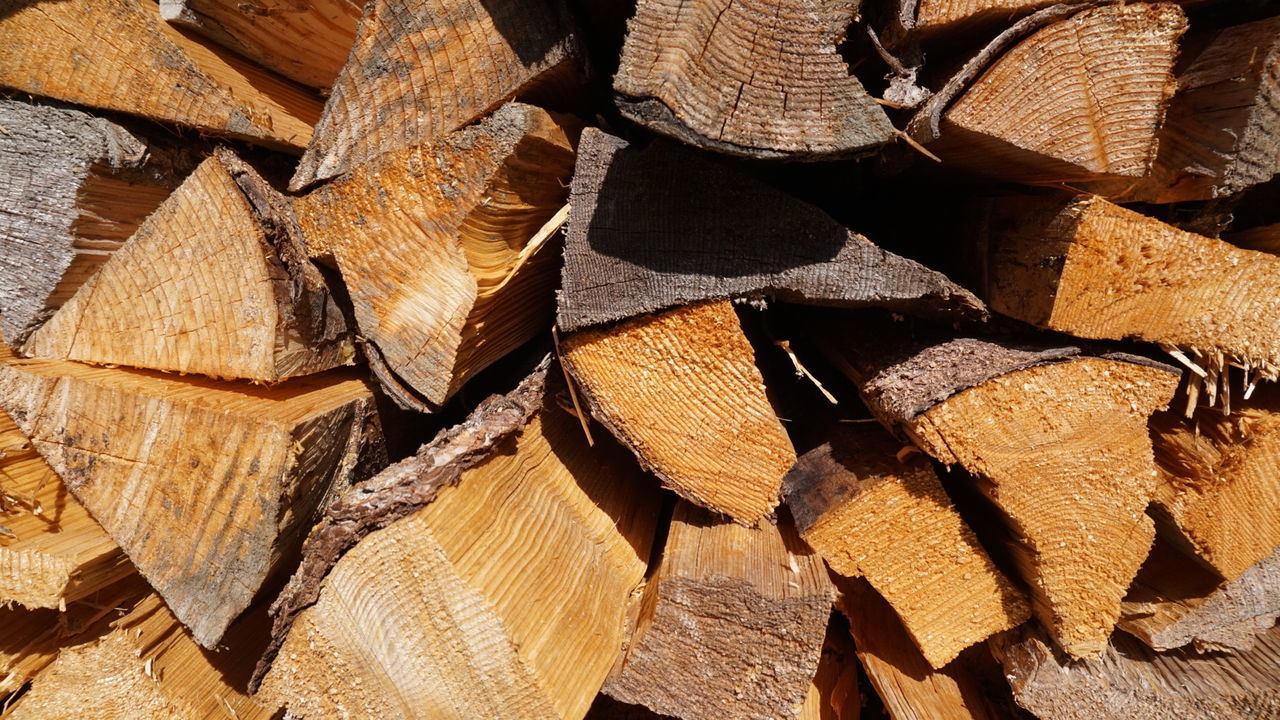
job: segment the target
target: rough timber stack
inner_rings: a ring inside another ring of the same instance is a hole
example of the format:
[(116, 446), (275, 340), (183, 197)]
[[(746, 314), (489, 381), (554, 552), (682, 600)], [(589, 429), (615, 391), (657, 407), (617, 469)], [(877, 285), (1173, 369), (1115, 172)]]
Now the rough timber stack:
[(924, 720), (1280, 719), (1280, 102), (1280, 4), (1253, 0), (0, 0), (0, 718), (102, 719)]

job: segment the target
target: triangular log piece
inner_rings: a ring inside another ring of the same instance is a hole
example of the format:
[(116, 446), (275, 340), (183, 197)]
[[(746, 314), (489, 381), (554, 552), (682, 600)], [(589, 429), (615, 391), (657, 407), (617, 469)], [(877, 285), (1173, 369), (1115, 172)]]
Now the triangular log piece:
[(76, 496), (113, 538), (203, 646), (214, 647), (229, 623), (244, 609), (281, 559), (296, 549), (327, 494), (385, 461), (372, 393), (353, 371), (331, 371), (267, 388), (194, 379), (181, 380), (149, 371), (95, 368), (64, 361), (16, 360), (0, 368), (0, 403)]
[(737, 168), (669, 141), (656, 141), (639, 148), (595, 129), (584, 130), (571, 191), (571, 210), (559, 307), (559, 329), (568, 331), (694, 302), (744, 296), (767, 296), (790, 302), (846, 307), (880, 306), (903, 312), (958, 316), (982, 315), (985, 310), (976, 298), (941, 274), (878, 247), (813, 206), (773, 188)]
[(1257, 720), (1280, 716), (1280, 625), (1259, 636), (1257, 644), (1251, 651), (1231, 656), (1212, 653), (1200, 655), (1188, 647), (1159, 654), (1124, 633), (1116, 633), (1100, 659), (1074, 662), (1057, 653), (1030, 626), (1021, 636), (992, 640), (1018, 703), (1041, 720)]
[(1052, 183), (1091, 180), (1117, 176), (1140, 178), (1147, 173), (1156, 152), (1156, 135), (1175, 84), (1172, 69), (1187, 22), (1181, 8), (1171, 3), (1109, 4), (1080, 12), (1036, 31), (999, 57), (944, 114), (940, 139), (929, 146), (944, 162), (1005, 180)]
[(0, 97), (0, 187), (0, 250), (0, 324), (5, 342), (16, 347), (73, 293), (171, 192), (195, 164), (194, 153), (162, 138), (79, 110)]
[(62, 608), (132, 574), (134, 570), (118, 546), (69, 492), (61, 480), (40, 456), (5, 413), (0, 410), (0, 603), (17, 603), (29, 608)]
[(915, 37), (924, 42), (963, 40), (967, 42), (976, 32), (978, 37), (984, 37), (992, 33), (982, 31), (998, 25), (1010, 23), (1018, 18), (1040, 8), (1055, 4), (1055, 0), (894, 0), (899, 7), (914, 6), (914, 14), (903, 18), (914, 32)]
[(686, 499), (751, 526), (777, 506), (783, 477), (796, 459), (790, 439), (770, 404), (754, 354), (730, 301), (720, 301), (684, 307), (636, 318), (608, 328), (584, 330), (561, 341), (564, 364), (581, 388), (594, 416), (610, 429), (665, 485)]
[(797, 720), (859, 720), (862, 712), (862, 701), (859, 680), (858, 664), (852, 638), (846, 625), (834, 620), (829, 624), (816, 672)]
[(229, 631), (227, 647), (217, 652), (202, 650), (156, 594), (151, 592), (123, 617), (113, 621), (111, 631), (94, 640), (61, 649), (55, 661), (34, 678), (30, 691), (18, 698), (5, 717), (17, 720), (62, 720), (66, 718), (93, 718), (97, 720), (163, 720), (209, 718), (236, 718), (240, 720), (270, 720), (278, 716), (278, 708), (261, 696), (251, 697), (244, 691), (248, 672), (265, 636), (267, 617), (263, 609), (246, 617)]
[(1078, 348), (1020, 344), (1009, 340), (913, 334), (904, 323), (892, 324), (861, 316), (837, 332), (827, 329), (833, 356), (857, 382), (865, 402), (888, 425), (905, 433), (923, 450), (943, 463), (963, 465), (998, 509), (1014, 537), (1009, 549), (1032, 595), (1034, 614), (1073, 657), (1095, 656), (1102, 651), (1118, 617), (1123, 596), (1149, 550), (1154, 536), (1153, 523), (1144, 511), (1156, 492), (1157, 478), (1147, 426), (1148, 416), (1169, 404), (1180, 379), (1175, 369), (1131, 356), (1094, 357), (1079, 354)]
[(1124, 602), (1119, 627), (1157, 650), (1168, 650), (1189, 645), (1201, 653), (1251, 650), (1258, 634), (1269, 630), (1280, 617), (1280, 547), (1232, 581), (1226, 583), (1179, 552), (1168, 542), (1158, 539), (1151, 554), (1136, 578)]
[(510, 102), (485, 120), (430, 143), (398, 150), (312, 191), (294, 203), (303, 238), (311, 255), (332, 254), (350, 295), (361, 335), (375, 346), (381, 361), (373, 366), (386, 387), (405, 404), (424, 411), (442, 404), (471, 376), (552, 324), (557, 254), (537, 250), (553, 238), (541, 230), (563, 207), (573, 166), (576, 123), (529, 105)]
[(827, 3), (816, 0), (746, 0), (738, 3), (721, 0), (640, 0), (628, 32), (613, 85), (622, 114), (657, 131), (701, 147), (739, 156), (761, 158), (817, 159), (866, 153), (894, 139), (894, 130), (883, 109), (872, 99), (837, 50), (857, 14), (859, 2)]
[(817, 669), (834, 600), (834, 589), (820, 558), (809, 550), (787, 521), (775, 526), (766, 520), (754, 529), (720, 519), (683, 500), (676, 505), (660, 566), (647, 583), (635, 631), (620, 665), (612, 673), (603, 691), (619, 701), (643, 705), (659, 713), (687, 720), (735, 717), (798, 718)]
[(218, 150), (181, 185), (43, 327), (32, 334), (22, 349), (25, 355), (271, 382), (328, 369), (353, 361), (354, 347), (343, 316), (318, 270), (291, 229), (287, 203), (255, 171), (228, 150)]
[(327, 91), (343, 66), (354, 41), (363, 3), (358, 0), (313, 0), (291, 3), (248, 3), (235, 0), (160, 0), (160, 12), (164, 19), (177, 26), (196, 32), (286, 78), (321, 91)]
[(912, 447), (906, 448), (875, 424), (833, 428), (829, 442), (802, 456), (784, 480), (785, 495), (802, 537), (842, 576), (866, 578), (893, 607), (913, 641), (933, 668), (942, 668), (968, 646), (1025, 621), (1031, 612), (1025, 597), (992, 562), (971, 529), (959, 515), (928, 461)]
[(840, 593), (838, 605), (847, 618), (863, 670), (893, 720), (1003, 720), (1010, 716), (998, 707), (995, 695), (989, 688), (987, 674), (998, 674), (998, 667), (991, 667), (992, 673), (982, 673), (984, 663), (994, 665), (982, 646), (970, 648), (942, 669), (933, 669), (919, 651), (894, 610), (864, 579), (839, 578), (836, 583)]
[(1273, 300), (1280, 291), (1280, 258), (1188, 232), (1096, 197), (1039, 198), (1023, 197), (995, 200), (985, 223), (990, 232), (983, 242), (987, 252), (985, 294), (994, 310), (1038, 326), (1087, 338), (1143, 340), (1176, 348), (1177, 357), (1193, 370), (1191, 407), (1202, 386), (1208, 391), (1210, 405), (1229, 390), (1227, 366), (1244, 367), (1248, 383), (1280, 377), (1280, 305)]
[[(589, 447), (577, 419), (552, 405), (540, 408), (498, 401), (437, 441), (436, 448), (450, 446), (455, 464), (450, 466), (431, 451), (392, 467), (369, 483), (392, 493), (360, 489), (350, 496), (376, 528), (338, 560), (319, 588), (318, 601), (299, 613), (258, 693), (287, 704), (293, 717), (309, 720), (340, 717), (582, 719), (625, 643), (625, 614), (631, 595), (643, 581), (661, 499), (654, 486), (645, 481), (621, 447)], [(540, 391), (531, 395), (542, 406)]]
[(306, 146), (322, 109), (319, 97), (230, 53), (215, 50), (190, 39), (163, 21), (153, 0), (60, 0), (56, 2), (4, 1), (0, 3), (0, 86), (92, 107), (129, 113), (295, 152)]
[(349, 59), (337, 77), (312, 141), (289, 186), (299, 191), (317, 182), (346, 173), (382, 154), (431, 142), (467, 124), (553, 73), (567, 72), (574, 67), (575, 43), (559, 0), (370, 0), (365, 9)]

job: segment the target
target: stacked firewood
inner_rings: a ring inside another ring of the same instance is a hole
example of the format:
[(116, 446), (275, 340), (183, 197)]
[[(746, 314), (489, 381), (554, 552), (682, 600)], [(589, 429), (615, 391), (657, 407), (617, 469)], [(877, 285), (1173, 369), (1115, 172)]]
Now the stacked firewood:
[(1280, 7), (1266, 0), (637, 0), (0, 0), (0, 716), (7, 718), (378, 718), (906, 720), (1280, 718), (1280, 179)]

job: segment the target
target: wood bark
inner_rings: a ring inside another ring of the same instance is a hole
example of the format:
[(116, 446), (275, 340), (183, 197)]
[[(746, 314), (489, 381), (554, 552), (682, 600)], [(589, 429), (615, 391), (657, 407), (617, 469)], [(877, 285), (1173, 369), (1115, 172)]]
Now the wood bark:
[(802, 537), (842, 576), (866, 578), (891, 605), (916, 646), (933, 668), (942, 668), (967, 647), (1029, 619), (1030, 609), (1025, 597), (993, 563), (970, 528), (959, 515), (928, 462), (920, 453), (902, 454), (903, 447), (878, 426), (834, 428), (827, 443), (803, 455), (784, 480), (787, 501)]
[(168, 195), (195, 164), (194, 153), (158, 136), (71, 108), (0, 98), (0, 188), (0, 205), (8, 210), (0, 216), (0, 327), (5, 342), (16, 347), (76, 290)]
[(294, 152), (306, 146), (322, 108), (316, 95), (230, 54), (220, 53), (188, 38), (161, 20), (151, 0), (65, 0), (53, 3), (6, 0), (0, 4), (0, 86), (92, 107), (139, 115)]
[(795, 461), (795, 452), (766, 395), (763, 378), (755, 364), (754, 352), (729, 301), (718, 301), (639, 317), (609, 328), (584, 330), (565, 339), (561, 345), (563, 363), (582, 389), (593, 416), (611, 430), (664, 485), (686, 499), (751, 526), (777, 507), (783, 476)]
[(347, 325), (320, 272), (311, 265), (289, 217), (287, 203), (253, 169), (228, 150), (220, 150), (207, 160), (141, 225), (136, 233), (23, 345), (24, 355), (273, 382), (351, 363), (355, 352)]
[(75, 495), (111, 535), (202, 646), (213, 647), (283, 558), (296, 549), (326, 495), (386, 461), (369, 387), (352, 372), (334, 371), (267, 388), (170, 377), (147, 371), (99, 369), (64, 361), (16, 360), (0, 369), (0, 403)]
[(554, 252), (538, 252), (551, 238), (539, 232), (564, 205), (567, 181), (572, 171), (576, 123), (529, 105), (510, 103), (485, 120), (430, 143), (392, 152), (297, 199), (294, 207), (308, 251), (314, 255), (331, 254), (349, 292), (360, 333), (376, 349), (378, 378), (403, 405), (428, 411), (444, 403), (470, 377), (550, 325), (556, 275)]
[(306, 2), (291, 2), (287, 0), (256, 0), (252, 2), (238, 2), (234, 0), (160, 0), (160, 11), (163, 18), (176, 26), (195, 32), (278, 74), (303, 85), (325, 92), (332, 84), (345, 63), (354, 40), (363, 5), (359, 0), (310, 0)]
[(809, 204), (790, 197), (731, 166), (662, 140), (638, 148), (592, 128), (584, 131), (571, 192), (571, 210), (558, 312), (558, 325), (564, 332), (694, 302), (741, 297), (773, 297), (784, 301), (843, 307), (881, 306), (898, 311), (963, 317), (982, 315), (986, 310), (971, 294), (942, 275), (878, 247)]
[(631, 21), (613, 87), (622, 113), (649, 128), (691, 144), (729, 154), (758, 158), (814, 159), (863, 154), (894, 139), (894, 130), (885, 113), (850, 71), (837, 49), (858, 11), (858, 2), (838, 4), (809, 0), (700, 0), (696, 2), (641, 0)]
[(835, 592), (819, 558), (806, 548), (790, 524), (764, 522), (753, 528), (715, 519), (709, 512), (683, 501), (677, 503), (660, 566), (646, 585), (635, 632), (621, 662), (603, 688), (614, 699), (645, 706), (660, 713), (687, 720), (730, 718), (798, 718), (817, 668)]
[(347, 172), (383, 154), (430, 142), (467, 124), (529, 88), (546, 75), (566, 71), (575, 62), (576, 46), (558, 0), (535, 0), (531, 2), (464, 0), (369, 0), (349, 58), (336, 80), (312, 141), (289, 186), (295, 191)]
[[(582, 718), (622, 648), (628, 599), (644, 577), (659, 499), (629, 465), (622, 448), (588, 450), (577, 420), (550, 405), (487, 428), (503, 430), (496, 443), (474, 433), (487, 425), (481, 421), (453, 436), (453, 442), (482, 440), (462, 452), (475, 452), (474, 465), (454, 469), (453, 484), (437, 484), (442, 466), (423, 466), (423, 455), (389, 471), (384, 487), (413, 492), (403, 479), (430, 493), (418, 510), (369, 533), (337, 561), (320, 586), (317, 602), (299, 613), (262, 686), (262, 694), (287, 704), (294, 717), (451, 717)], [(364, 508), (387, 508), (363, 492), (358, 496)]]

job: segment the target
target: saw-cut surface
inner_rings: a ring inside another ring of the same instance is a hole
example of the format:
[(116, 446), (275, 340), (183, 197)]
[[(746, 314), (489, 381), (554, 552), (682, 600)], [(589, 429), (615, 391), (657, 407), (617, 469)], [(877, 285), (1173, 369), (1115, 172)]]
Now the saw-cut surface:
[(998, 58), (945, 114), (940, 141), (930, 147), (943, 161), (1004, 179), (1026, 182), (1054, 182), (1090, 180), (1114, 176), (1139, 177), (1145, 175), (1156, 153), (1156, 134), (1176, 84), (1171, 71), (1187, 21), (1180, 7), (1170, 3), (1138, 3), (1109, 5), (1084, 11), (1034, 32)]
[(584, 130), (573, 180), (558, 319), (560, 330), (568, 331), (700, 301), (747, 296), (770, 297), (789, 302), (854, 308), (880, 306), (903, 312), (950, 316), (981, 316), (986, 310), (972, 294), (927, 267), (882, 249), (843, 226), (816, 207), (784, 193), (736, 167), (668, 141), (654, 141), (641, 148), (592, 128)]
[(8, 415), (0, 411), (0, 603), (17, 603), (29, 608), (61, 608), (127, 576), (134, 571), (118, 546), (90, 516), (12, 422)]
[(323, 91), (328, 89), (344, 65), (354, 40), (363, 3), (356, 0), (256, 0), (249, 2), (234, 0), (160, 0), (160, 13), (169, 22), (200, 34), (278, 74), (307, 86)]
[(837, 50), (858, 10), (858, 2), (839, 3), (811, 0), (640, 0), (628, 31), (613, 87), (623, 114), (659, 132), (702, 147), (746, 157), (818, 158), (862, 153), (892, 140), (894, 131), (883, 109), (869, 96)]
[(903, 455), (904, 445), (876, 424), (833, 428), (828, 443), (802, 456), (784, 480), (785, 495), (802, 537), (842, 576), (866, 578), (895, 610), (912, 639), (932, 667), (940, 669), (970, 645), (1026, 621), (1031, 611), (1025, 598), (996, 567), (955, 508), (926, 458), (916, 451)]
[(152, 0), (60, 0), (56, 2), (0, 1), (0, 86), (97, 108), (135, 114), (295, 152), (306, 146), (322, 108), (316, 95), (228, 53), (216, 51), (190, 39), (163, 22)]
[(914, 28), (922, 39), (928, 40), (944, 36), (950, 38), (963, 37), (964, 32), (1002, 23), (1010, 23), (1020, 15), (1024, 15), (1040, 8), (1054, 4), (1054, 0), (917, 0), (914, 21)]
[(1260, 635), (1254, 649), (1236, 655), (1198, 654), (1189, 648), (1159, 654), (1124, 633), (1116, 633), (1102, 656), (1096, 660), (1068, 661), (1034, 633), (1024, 631), (1021, 637), (1002, 638), (996, 647), (1017, 702), (1043, 720), (1272, 720), (1280, 715), (1280, 625)]
[(158, 137), (79, 110), (0, 97), (0, 182), (0, 245), (0, 326), (6, 343), (16, 347), (75, 291), (170, 193), (194, 165), (190, 153)]
[(628, 599), (644, 577), (660, 499), (619, 447), (588, 447), (576, 418), (550, 406), (529, 419), (523, 430), (490, 450), (490, 456), (437, 494), (424, 508), (370, 534), (337, 562), (321, 587), (317, 603), (299, 614), (259, 693), (286, 703), (293, 716), (303, 719), (358, 717), (583, 718), (625, 641), (625, 613)]
[(684, 307), (636, 318), (612, 327), (580, 331), (562, 341), (563, 362), (584, 392), (594, 416), (609, 428), (665, 485), (687, 499), (746, 524), (753, 524), (778, 505), (782, 479), (795, 460), (795, 450), (769, 402), (753, 352), (730, 301), (720, 301)]
[(574, 61), (575, 45), (561, 7), (552, 0), (369, 0), (349, 58), (335, 82), (312, 141), (289, 186), (294, 191), (350, 171), (382, 154), (428, 143), (463, 126), (505, 102), (549, 72)]
[(818, 666), (835, 592), (820, 558), (809, 550), (790, 525), (765, 522), (754, 528), (718, 519), (705, 510), (682, 500), (676, 507), (660, 565), (646, 585), (635, 630), (625, 654), (603, 689), (606, 694), (623, 702), (643, 705), (658, 713), (688, 720), (794, 718), (799, 716)]
[(118, 544), (203, 646), (214, 646), (229, 623), (245, 609), (278, 561), (297, 547), (322, 501), (336, 486), (344, 486), (364, 463), (376, 463), (380, 440), (370, 388), (354, 372), (337, 371), (301, 378), (269, 388), (174, 377), (146, 371), (94, 368), (66, 361), (16, 360), (0, 368), (0, 403), (75, 495)]
[(332, 254), (350, 294), (361, 335), (374, 344), (394, 377), (381, 377), (388, 386), (402, 385), (434, 407), (443, 403), (472, 375), (551, 324), (557, 266), (550, 252), (533, 255), (535, 234), (563, 207), (574, 160), (575, 123), (529, 105), (510, 102), (485, 120), (433, 142), (396, 151), (312, 191), (294, 203), (303, 238), (311, 255)]
[(308, 260), (305, 249), (290, 230), (286, 203), (248, 166), (228, 150), (221, 150), (203, 162), (46, 324), (32, 334), (21, 350), (26, 355), (272, 382), (352, 363), (354, 348), (342, 314), (319, 271)]

